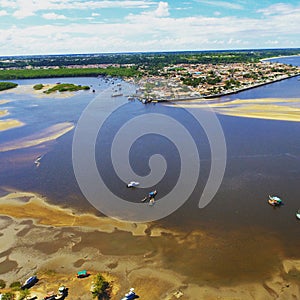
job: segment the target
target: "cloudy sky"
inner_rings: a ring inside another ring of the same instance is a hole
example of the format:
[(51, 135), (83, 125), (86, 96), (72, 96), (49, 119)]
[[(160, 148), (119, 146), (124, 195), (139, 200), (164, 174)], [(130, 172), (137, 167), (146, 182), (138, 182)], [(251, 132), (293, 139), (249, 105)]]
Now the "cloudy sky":
[(300, 0), (295, 0), (286, 1), (266, 0), (255, 1), (243, 0), (230, 1), (214, 0), (168, 0), (162, 1), (148, 0), (0, 0), (0, 55), (46, 54), (77, 53), (128, 52), (151, 51), (198, 50), (266, 48), (279, 48), (300, 47)]

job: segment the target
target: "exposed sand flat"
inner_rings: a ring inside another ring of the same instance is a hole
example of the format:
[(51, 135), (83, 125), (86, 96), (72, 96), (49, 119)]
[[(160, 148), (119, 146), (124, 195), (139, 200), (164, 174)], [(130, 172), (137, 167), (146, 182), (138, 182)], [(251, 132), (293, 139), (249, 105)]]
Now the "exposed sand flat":
[(49, 127), (37, 133), (30, 135), (26, 137), (11, 141), (6, 143), (0, 144), (0, 152), (4, 152), (19, 149), (26, 148), (38, 145), (55, 140), (68, 132), (74, 128), (74, 124), (69, 122), (65, 122), (63, 123), (59, 123)]
[(0, 131), (4, 131), (18, 127), (20, 127), (24, 125), (24, 123), (18, 120), (12, 119), (8, 119), (4, 120), (0, 120)]
[[(216, 255), (216, 249), (220, 247), (222, 259), (221, 264), (229, 258), (234, 245), (225, 246), (220, 239), (200, 231), (189, 234), (173, 231), (151, 238), (151, 224), (133, 224), (120, 222), (107, 218), (84, 214), (79, 214), (69, 209), (65, 209), (47, 203), (39, 194), (19, 192), (11, 192), (0, 199), (0, 232), (1, 236), (0, 253), (0, 278), (9, 283), (18, 280), (22, 282), (36, 272), (40, 280), (30, 291), (42, 298), (50, 291), (56, 291), (61, 284), (69, 288), (69, 299), (91, 300), (90, 288), (93, 276), (78, 281), (74, 276), (79, 269), (88, 269), (93, 275), (101, 271), (112, 284), (112, 299), (119, 299), (133, 286), (142, 300), (159, 299), (164, 300), (185, 299), (189, 300), (210, 299), (270, 300), (277, 299), (300, 299), (300, 260), (292, 259), (284, 259), (277, 261), (278, 265), (267, 278), (243, 282), (243, 278), (238, 278), (236, 282), (218, 280), (205, 270), (205, 264)], [(203, 267), (197, 271), (206, 279), (191, 280), (187, 274), (180, 272), (187, 258), (185, 251), (202, 258)], [(172, 248), (175, 252), (177, 247), (182, 247), (182, 257), (175, 257), (171, 262), (172, 268), (166, 267), (165, 245), (171, 241), (175, 244)], [(257, 249), (264, 248), (265, 235), (261, 243), (258, 243), (257, 248), (253, 249), (253, 255), (259, 258), (261, 254)], [(218, 264), (212, 260), (213, 267), (218, 269)], [(247, 273), (247, 261), (242, 270)], [(270, 239), (271, 246), (276, 247)], [(270, 257), (275, 253), (269, 253)], [(253, 257), (249, 257), (250, 263)]]
[(44, 91), (49, 89), (55, 86), (57, 84), (44, 84), (44, 87), (40, 90), (36, 90), (32, 87), (35, 85), (19, 85), (15, 88), (13, 90), (9, 90), (1, 91), (0, 94), (5, 94), (10, 93), (26, 95), (31, 95), (40, 98), (68, 98), (73, 96), (76, 94), (73, 92), (66, 92), (60, 93), (58, 92), (49, 94), (45, 94)]
[(2, 117), (8, 114), (8, 110), (0, 110), (0, 117)]
[[(7, 215), (20, 219), (29, 219), (36, 220), (37, 224), (54, 226), (59, 227), (84, 227), (93, 229), (97, 229), (103, 232), (111, 233), (117, 229), (130, 232), (134, 235), (139, 235), (146, 236), (145, 230), (149, 227), (145, 224), (136, 224), (121, 222), (104, 217), (99, 217), (89, 214), (75, 214), (71, 209), (65, 209), (46, 203), (41, 196), (32, 193), (18, 192), (16, 193), (12, 193), (0, 198), (1, 207), (0, 208), (0, 214)], [(29, 200), (25, 202), (21, 199), (26, 199)], [(159, 235), (157, 231), (155, 235)]]
[(2, 105), (10, 102), (10, 100), (6, 100), (2, 99), (4, 100), (0, 100), (0, 105)]
[(190, 108), (204, 108), (211, 107), (215, 112), (226, 115), (244, 117), (276, 120), (300, 122), (300, 99), (291, 99), (269, 98), (265, 98), (263, 99), (247, 99), (243, 100), (239, 99), (231, 101), (223, 102), (208, 102), (203, 100), (195, 101), (190, 101), (186, 103), (180, 102), (182, 103), (170, 104), (175, 107)]

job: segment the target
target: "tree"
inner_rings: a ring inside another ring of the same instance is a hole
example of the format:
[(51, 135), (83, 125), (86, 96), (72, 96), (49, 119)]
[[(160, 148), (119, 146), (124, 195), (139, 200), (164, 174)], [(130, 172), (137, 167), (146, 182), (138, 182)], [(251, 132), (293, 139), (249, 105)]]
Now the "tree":
[(13, 293), (9, 292), (8, 292), (4, 294), (2, 294), (2, 296), (1, 300), (14, 300), (15, 299), (15, 295)]
[(92, 288), (92, 292), (93, 298), (104, 299), (109, 299), (109, 294), (108, 296), (109, 290), (109, 284), (99, 272), (95, 277)]
[(23, 289), (25, 290), (21, 290), (19, 295), (18, 300), (22, 300), (26, 299), (26, 297), (30, 296), (30, 291), (27, 289)]

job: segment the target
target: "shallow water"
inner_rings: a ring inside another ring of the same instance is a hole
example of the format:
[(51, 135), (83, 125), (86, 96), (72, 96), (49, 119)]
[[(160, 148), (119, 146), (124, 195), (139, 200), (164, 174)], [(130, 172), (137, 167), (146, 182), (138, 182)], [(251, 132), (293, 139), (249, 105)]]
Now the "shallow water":
[[(207, 180), (210, 168), (210, 148), (204, 132), (194, 121), (187, 118), (184, 110), (157, 104), (144, 105), (138, 102), (129, 102), (126, 106), (111, 118), (102, 132), (106, 138), (96, 148), (96, 158), (99, 168), (105, 171), (105, 182), (119, 196), (129, 201), (132, 200), (133, 191), (127, 189), (112, 168), (109, 152), (113, 134), (124, 122), (135, 116), (152, 113), (163, 113), (174, 117), (187, 127), (196, 142), (200, 154), (201, 172), (196, 188), (185, 204), (172, 214), (156, 223), (167, 228), (175, 229), (184, 234), (180, 244), (171, 236), (149, 241), (147, 237), (132, 241), (126, 234), (116, 233), (116, 238), (110, 241), (109, 234), (102, 236), (106, 245), (102, 250), (108, 252), (115, 248), (114, 255), (125, 254), (128, 248), (128, 254), (142, 253), (136, 249), (160, 251), (165, 266), (187, 275), (195, 282), (204, 282), (223, 281), (228, 284), (238, 280), (265, 278), (278, 267), (277, 263), (282, 256), (299, 258), (300, 235), (300, 224), (294, 214), (300, 206), (299, 195), (300, 163), (300, 122), (292, 122), (242, 118), (218, 115), (226, 139), (227, 151), (227, 163), (225, 175), (221, 186), (212, 202), (202, 210), (198, 208), (199, 199)], [(76, 181), (72, 166), (72, 142), (74, 130), (53, 142), (29, 148), (0, 153), (0, 177), (2, 190), (9, 187), (27, 191), (36, 191), (49, 198), (51, 202), (85, 211), (96, 212), (82, 194)], [(114, 86), (119, 80), (114, 83), (96, 78), (55, 78), (57, 79), (21, 80), (17, 82), (21, 85), (26, 84), (68, 82), (92, 86), (97, 92), (81, 92), (71, 98), (60, 99), (46, 98), (36, 98), (30, 95), (17, 95), (13, 93), (0, 94), (0, 98), (13, 101), (0, 106), (1, 109), (8, 109), (10, 113), (9, 118), (16, 118), (27, 124), (23, 127), (0, 133), (0, 143), (8, 142), (31, 134), (61, 122), (77, 122), (84, 108), (103, 90)], [(149, 135), (134, 143), (130, 157), (133, 169), (143, 177), (149, 172), (148, 160), (151, 155), (158, 152), (163, 155), (168, 164), (167, 174), (155, 187), (159, 192), (159, 197), (168, 194), (178, 179), (178, 172), (180, 165), (179, 155), (174, 146), (167, 138), (155, 135)], [(300, 86), (298, 78), (293, 78), (222, 98), (219, 100), (266, 98), (299, 98)], [(268, 194), (278, 194), (283, 198), (285, 206), (275, 209), (267, 204)], [(149, 189), (134, 190), (134, 201), (139, 201)], [(42, 154), (41, 165), (37, 168), (33, 161)], [(206, 232), (205, 238), (198, 236), (195, 232)], [(126, 97), (118, 97), (120, 101), (127, 103)], [(161, 121), (160, 126), (165, 129), (165, 124)], [(98, 117), (96, 110), (92, 117)]]

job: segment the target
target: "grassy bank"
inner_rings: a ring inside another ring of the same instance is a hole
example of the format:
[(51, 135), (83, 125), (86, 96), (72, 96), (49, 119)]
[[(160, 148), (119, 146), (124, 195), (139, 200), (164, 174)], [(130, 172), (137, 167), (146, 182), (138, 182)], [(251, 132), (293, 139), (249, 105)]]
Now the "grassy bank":
[(76, 77), (97, 76), (101, 75), (127, 77), (136, 76), (140, 73), (134, 68), (130, 68), (120, 67), (121, 68), (113, 67), (109, 67), (107, 68), (83, 68), (73, 69), (69, 68), (49, 69), (27, 69), (5, 70), (0, 70), (0, 80), (24, 79), (43, 78), (68, 77)]
[(14, 88), (18, 86), (18, 84), (10, 82), (0, 82), (0, 91), (1, 91)]

